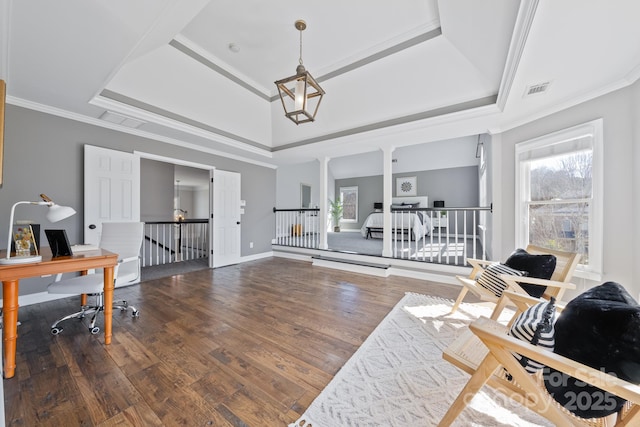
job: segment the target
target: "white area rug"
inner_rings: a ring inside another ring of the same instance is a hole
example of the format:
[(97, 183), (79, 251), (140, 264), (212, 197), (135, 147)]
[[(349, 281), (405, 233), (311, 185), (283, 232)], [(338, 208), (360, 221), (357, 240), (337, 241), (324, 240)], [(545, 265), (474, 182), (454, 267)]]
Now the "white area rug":
[[(450, 314), (453, 301), (408, 292), (377, 327), (299, 419), (288, 427), (311, 427), (428, 426), (437, 425), (468, 379), (468, 375), (442, 359), (442, 352), (462, 331), (470, 322), (482, 315), (491, 315), (488, 308), (463, 303), (455, 314)], [(553, 426), (550, 422), (488, 387), (484, 387), (457, 419), (453, 426)]]

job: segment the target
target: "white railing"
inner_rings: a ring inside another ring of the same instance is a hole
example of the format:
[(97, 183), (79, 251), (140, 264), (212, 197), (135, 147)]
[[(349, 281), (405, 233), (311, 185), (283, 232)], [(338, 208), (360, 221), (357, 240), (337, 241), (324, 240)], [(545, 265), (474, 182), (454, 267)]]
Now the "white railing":
[[(486, 259), (486, 215), (491, 213), (493, 207), (468, 207), (464, 208), (415, 208), (391, 210), (392, 238), (392, 258), (451, 265), (467, 265), (466, 258), (475, 258)], [(275, 236), (273, 243), (278, 245), (316, 249), (319, 247), (319, 239), (320, 229), (318, 209), (274, 209), (275, 217)], [(424, 225), (424, 236), (416, 238), (412, 221), (420, 217)], [(382, 236), (381, 229), (376, 229), (369, 236), (380, 241), (380, 257), (382, 253)], [(340, 251), (340, 247), (330, 247), (329, 250)]]
[(278, 245), (309, 248), (318, 248), (320, 228), (319, 219), (319, 209), (280, 209), (274, 208), (275, 218), (275, 236), (274, 243)]
[[(480, 220), (483, 212), (491, 213), (491, 207), (471, 207), (469, 208), (432, 208), (392, 209), (392, 253), (393, 258), (413, 260), (434, 263), (456, 265), (466, 265), (466, 258), (475, 258), (486, 259), (487, 255), (485, 250), (486, 234), (486, 221)], [(426, 233), (422, 238), (418, 238), (412, 233), (406, 232), (412, 227), (407, 211), (423, 217), (423, 221), (427, 228)]]
[(166, 264), (208, 257), (209, 248), (208, 235), (208, 219), (195, 219), (185, 221), (167, 222), (163, 221), (151, 222), (145, 222), (145, 239), (142, 250), (142, 267)]

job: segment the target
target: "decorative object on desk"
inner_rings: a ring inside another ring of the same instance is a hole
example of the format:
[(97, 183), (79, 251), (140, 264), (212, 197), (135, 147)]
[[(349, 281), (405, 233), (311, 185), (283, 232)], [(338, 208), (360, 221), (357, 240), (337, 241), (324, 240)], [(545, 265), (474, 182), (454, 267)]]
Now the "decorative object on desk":
[(50, 248), (52, 253), (52, 257), (69, 256), (73, 255), (69, 241), (67, 237), (66, 231), (63, 229), (59, 229), (55, 230), (51, 229), (45, 229), (45, 234), (49, 243)]
[(417, 196), (417, 177), (413, 177), (406, 177), (396, 178), (396, 196), (400, 197), (401, 196)]
[(340, 219), (342, 218), (343, 210), (342, 200), (334, 200), (336, 201), (329, 200), (330, 207), (329, 212), (333, 222), (334, 228), (334, 232), (340, 232)]
[(13, 233), (15, 252), (16, 256), (21, 257), (34, 255), (38, 255), (38, 248), (34, 236), (34, 232), (30, 224), (16, 224), (13, 229)]
[[(32, 231), (35, 243), (34, 252), (31, 254), (38, 255), (41, 247), (40, 240), (40, 228), (41, 230), (40, 224), (36, 223), (31, 220), (19, 220), (15, 221), (14, 228), (14, 237), (18, 226), (30, 225)], [(11, 243), (11, 251), (15, 252), (16, 248), (15, 247), (15, 239)]]
[(12, 206), (10, 215), (9, 228), (7, 242), (7, 252), (5, 258), (0, 258), (0, 265), (15, 264), (39, 262), (42, 260), (41, 255), (15, 256), (11, 258), (11, 245), (13, 234), (13, 228), (15, 212), (15, 208), (19, 205), (24, 204), (47, 206), (50, 207), (45, 217), (51, 222), (57, 222), (75, 214), (77, 212), (72, 208), (55, 204), (50, 198), (43, 194), (41, 194), (42, 201), (23, 201), (17, 202)]
[(275, 82), (286, 116), (297, 125), (301, 123), (314, 122), (320, 103), (325, 92), (311, 75), (304, 67), (302, 59), (302, 31), (306, 29), (306, 23), (302, 20), (297, 20), (294, 24), (296, 29), (300, 31), (300, 49), (299, 64), (296, 69), (296, 75), (279, 80)]

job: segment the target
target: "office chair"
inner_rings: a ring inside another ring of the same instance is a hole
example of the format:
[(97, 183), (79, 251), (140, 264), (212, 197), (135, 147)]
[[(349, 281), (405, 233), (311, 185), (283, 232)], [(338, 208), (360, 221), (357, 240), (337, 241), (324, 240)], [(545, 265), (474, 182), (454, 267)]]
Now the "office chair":
[[(99, 247), (118, 254), (118, 263), (114, 269), (115, 288), (133, 284), (139, 282), (141, 268), (140, 251), (144, 236), (144, 223), (138, 222), (107, 222), (102, 224), (102, 230)], [(92, 315), (88, 328), (91, 334), (97, 334), (101, 329), (95, 325), (97, 315), (104, 310), (104, 277), (102, 273), (95, 273), (61, 280), (61, 274), (57, 276), (55, 281), (48, 286), (48, 292), (54, 294), (91, 295), (96, 297), (95, 305), (82, 305), (81, 310), (57, 320), (51, 326), (51, 333), (56, 336), (64, 329), (58, 325), (62, 322), (73, 318), (81, 320), (87, 316)], [(131, 309), (133, 317), (139, 317), (139, 311), (134, 306), (130, 306), (126, 301), (114, 301), (113, 308), (123, 311)]]

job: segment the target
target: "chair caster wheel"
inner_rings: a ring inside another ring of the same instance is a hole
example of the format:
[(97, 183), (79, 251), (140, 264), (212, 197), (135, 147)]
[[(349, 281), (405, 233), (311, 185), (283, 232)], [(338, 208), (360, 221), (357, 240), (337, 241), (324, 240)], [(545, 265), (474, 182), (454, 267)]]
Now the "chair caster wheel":
[(98, 327), (94, 327), (90, 329), (90, 333), (93, 335), (98, 334), (100, 330), (100, 328)]
[(139, 317), (140, 314), (138, 310), (134, 311), (132, 311), (132, 317), (136, 318)]
[(53, 336), (57, 335), (64, 330), (62, 328), (54, 327), (53, 326), (50, 331)]

